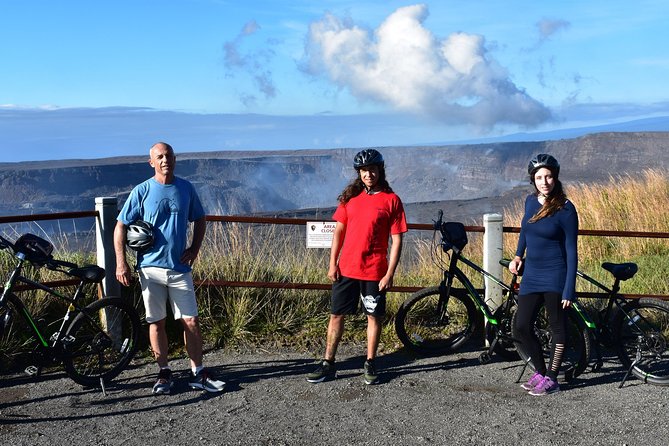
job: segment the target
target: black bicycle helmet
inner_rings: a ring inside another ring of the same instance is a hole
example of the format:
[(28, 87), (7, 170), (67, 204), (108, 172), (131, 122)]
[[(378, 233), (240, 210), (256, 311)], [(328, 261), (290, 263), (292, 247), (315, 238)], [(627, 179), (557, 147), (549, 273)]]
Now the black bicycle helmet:
[(142, 220), (138, 220), (127, 226), (127, 245), (132, 249), (139, 252), (143, 251), (149, 248), (153, 245), (154, 241), (153, 228), (151, 224)]
[(45, 265), (52, 257), (52, 253), (54, 248), (51, 243), (33, 234), (28, 233), (19, 237), (14, 244), (14, 249), (16, 253), (22, 253), (25, 259), (36, 265)]
[(559, 162), (552, 156), (548, 154), (538, 154), (537, 156), (531, 159), (528, 165), (528, 174), (532, 177), (537, 170), (544, 167), (550, 169), (556, 176), (559, 174), (560, 168)]
[(360, 169), (360, 168), (372, 165), (378, 165), (383, 168), (384, 164), (384, 160), (380, 152), (374, 149), (365, 149), (355, 154), (353, 165), (355, 169)]

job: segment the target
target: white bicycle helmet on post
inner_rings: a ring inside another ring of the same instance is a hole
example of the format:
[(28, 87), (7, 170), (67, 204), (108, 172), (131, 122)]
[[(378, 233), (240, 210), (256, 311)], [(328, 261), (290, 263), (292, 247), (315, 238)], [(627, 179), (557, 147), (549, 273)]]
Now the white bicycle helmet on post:
[(138, 252), (144, 251), (152, 246), (154, 242), (153, 228), (151, 224), (142, 220), (138, 220), (128, 225), (126, 235), (128, 247)]

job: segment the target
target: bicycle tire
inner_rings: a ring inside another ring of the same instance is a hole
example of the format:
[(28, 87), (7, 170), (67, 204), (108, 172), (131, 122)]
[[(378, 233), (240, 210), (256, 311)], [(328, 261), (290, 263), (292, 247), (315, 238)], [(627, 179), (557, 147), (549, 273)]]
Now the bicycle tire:
[(444, 320), (436, 313), (440, 295), (439, 287), (428, 287), (413, 293), (401, 306), (395, 318), (395, 325), (397, 336), (406, 348), (418, 354), (430, 356), (443, 354), (460, 347), (468, 340), (475, 331), (476, 310), (472, 301), (467, 298), (463, 300), (459, 295), (450, 294), (447, 308), (448, 320)]
[[(580, 316), (573, 308), (568, 308), (567, 313), (567, 343), (563, 358), (560, 374), (567, 380), (577, 377), (585, 371), (588, 365), (592, 347), (591, 337), (587, 327)], [(541, 306), (535, 324), (535, 334), (541, 345), (546, 363), (548, 366), (550, 358), (552, 338), (545, 309)], [(520, 341), (515, 341), (517, 351), (521, 359), (533, 370), (535, 369), (529, 356), (523, 349)], [(519, 339), (517, 328), (517, 313), (514, 313), (512, 323), (513, 339)]]
[(645, 382), (663, 386), (669, 385), (669, 303), (658, 299), (650, 298), (643, 298), (638, 301), (631, 303), (624, 310), (631, 316), (631, 320), (621, 311), (616, 314), (613, 324), (618, 335), (616, 340), (618, 355), (625, 369), (628, 370), (639, 353), (639, 359), (631, 370), (632, 374)]
[(133, 358), (137, 350), (141, 325), (139, 318), (132, 305), (119, 298), (103, 298), (88, 305), (74, 319), (68, 329), (64, 341), (64, 353), (63, 363), (67, 374), (73, 381), (84, 386), (93, 387), (99, 385), (101, 378), (106, 384), (120, 374)]
[(0, 370), (8, 370), (18, 365), (22, 365), (30, 360), (34, 356), (33, 351), (38, 340), (35, 335), (33, 330), (29, 327), (20, 312), (23, 305), (19, 298), (13, 294), (8, 294), (4, 303), (0, 308)]

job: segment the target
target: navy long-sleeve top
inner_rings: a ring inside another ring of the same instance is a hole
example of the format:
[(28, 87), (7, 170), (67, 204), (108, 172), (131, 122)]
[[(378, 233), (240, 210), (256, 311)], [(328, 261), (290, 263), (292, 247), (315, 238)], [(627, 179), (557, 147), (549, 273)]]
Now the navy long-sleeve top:
[(542, 207), (536, 195), (531, 195), (526, 198), (524, 216), (522, 220), (516, 255), (522, 258), (525, 253), (524, 271), (520, 286), (519, 295), (534, 293), (555, 292), (562, 295), (562, 300), (574, 300), (577, 265), (577, 248), (578, 218), (576, 209), (570, 201), (566, 202), (562, 209), (550, 216), (541, 219), (533, 223), (527, 222)]

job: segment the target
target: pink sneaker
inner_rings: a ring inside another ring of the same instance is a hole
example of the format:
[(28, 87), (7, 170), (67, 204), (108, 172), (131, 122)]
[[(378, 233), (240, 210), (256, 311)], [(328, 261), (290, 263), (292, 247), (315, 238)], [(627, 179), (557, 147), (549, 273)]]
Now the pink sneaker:
[(529, 392), (530, 395), (537, 396), (543, 396), (560, 391), (559, 384), (555, 381), (546, 375), (541, 381), (534, 389)]
[(521, 385), (522, 388), (527, 391), (533, 390), (543, 379), (545, 377), (538, 372), (536, 372), (530, 377), (529, 381)]

